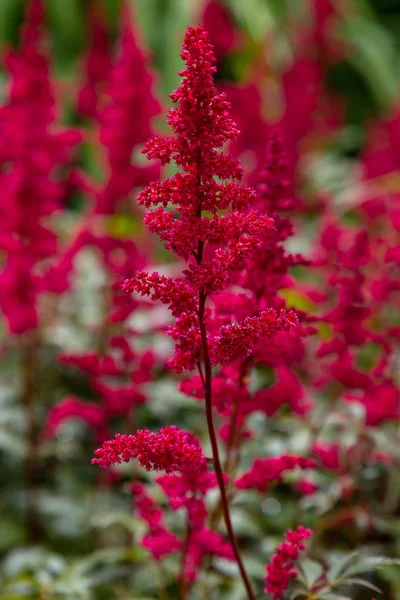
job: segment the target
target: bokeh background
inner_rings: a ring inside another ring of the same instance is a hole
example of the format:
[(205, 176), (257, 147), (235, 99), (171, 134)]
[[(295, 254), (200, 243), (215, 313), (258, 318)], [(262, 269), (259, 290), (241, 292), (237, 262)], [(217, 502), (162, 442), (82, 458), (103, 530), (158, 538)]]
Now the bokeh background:
[[(273, 124), (280, 123), (286, 136), (292, 178), (302, 210), (293, 215), (298, 227), (290, 248), (311, 255), (323, 206), (350, 223), (358, 223), (354, 209), (367, 188), (382, 196), (400, 193), (400, 76), (400, 1), (389, 0), (132, 0), (130, 17), (138, 44), (144, 48), (154, 79), (153, 93), (162, 107), (151, 123), (155, 131), (165, 131), (164, 116), (169, 104), (168, 94), (179, 85), (180, 49), (187, 25), (205, 24), (215, 45), (218, 65), (217, 82), (230, 98), (242, 135), (234, 151), (243, 161), (250, 184), (264, 160), (267, 133)], [(55, 307), (51, 302), (42, 306), (41, 342), (35, 348), (35, 433), (38, 443), (33, 487), (39, 514), (37, 531), (26, 531), (26, 421), (21, 400), (21, 336), (10, 334), (5, 317), (1, 325), (0, 400), (0, 556), (0, 598), (136, 599), (176, 598), (178, 592), (173, 580), (174, 562), (157, 569), (134, 539), (143, 534), (143, 525), (132, 512), (129, 469), (106, 475), (89, 464), (96, 444), (96, 416), (86, 415), (86, 419), (57, 417), (62, 425), (47, 435), (48, 414), (66, 397), (78, 397), (94, 403), (99, 397), (86, 374), (59, 360), (57, 355), (90, 352), (104, 344), (104, 308), (109, 300), (107, 272), (95, 251), (81, 253), (71, 287)], [(375, 446), (391, 447), (393, 461), (386, 469), (363, 462), (338, 475), (332, 466), (318, 493), (310, 499), (282, 483), (266, 501), (255, 495), (235, 512), (235, 526), (245, 546), (250, 573), (262, 582), (264, 564), (283, 534), (301, 513), (303, 522), (317, 526), (313, 552), (321, 559), (319, 548), (347, 550), (367, 546), (384, 555), (400, 557), (400, 495), (399, 440), (397, 423), (389, 432), (374, 429)], [(80, 130), (83, 138), (76, 161), (80, 170), (100, 186), (107, 174), (105, 147), (99, 142), (98, 125), (112, 59), (120, 52), (121, 0), (44, 0), (51, 66), (57, 94), (60, 124)], [(197, 403), (177, 391), (177, 378), (166, 377), (162, 361), (154, 366), (152, 380), (143, 382), (148, 402), (137, 406), (135, 425), (156, 428), (171, 422), (204, 436)], [(111, 235), (124, 240), (135, 237), (157, 265), (171, 261), (164, 249), (143, 233), (140, 210), (111, 214), (101, 226)], [(289, 444), (300, 448), (314, 426), (286, 415), (276, 425), (255, 423), (255, 430), (267, 439), (262, 450), (275, 453)], [(20, 29), (27, 5), (24, 0), (0, 0), (0, 46), (3, 54), (20, 44)], [(75, 186), (57, 225), (60, 237), (67, 241), (91, 206), (83, 186)], [(148, 335), (149, 317), (143, 312), (134, 323), (141, 333), (139, 349), (151, 346), (165, 359), (171, 348), (162, 335)], [(372, 582), (384, 587), (384, 599), (400, 599), (400, 568), (387, 565)], [(286, 294), (293, 307), (312, 311), (315, 307), (311, 296), (291, 290)], [(229, 567), (223, 564), (218, 572), (227, 578), (223, 598), (240, 600), (242, 590), (231, 583)], [(10, 76), (3, 62), (0, 67), (0, 98), (6, 103)], [(374, 348), (367, 347), (359, 360), (365, 371), (375, 360)], [(350, 431), (332, 433), (355, 441), (359, 432), (357, 423)], [(371, 592), (352, 590), (353, 599), (371, 599)], [(345, 498), (346, 477), (358, 492)], [(120, 414), (110, 421), (112, 431), (121, 430)], [(149, 370), (144, 350), (138, 372)], [(307, 280), (307, 273), (299, 267), (296, 276), (301, 283)], [(139, 145), (135, 149), (134, 160), (144, 164)], [(247, 463), (260, 449), (250, 444)], [(164, 315), (151, 313), (152, 325)], [(264, 373), (265, 381), (273, 383), (273, 375)], [(318, 333), (322, 339), (326, 333), (322, 325)], [(213, 586), (213, 572), (207, 574)]]

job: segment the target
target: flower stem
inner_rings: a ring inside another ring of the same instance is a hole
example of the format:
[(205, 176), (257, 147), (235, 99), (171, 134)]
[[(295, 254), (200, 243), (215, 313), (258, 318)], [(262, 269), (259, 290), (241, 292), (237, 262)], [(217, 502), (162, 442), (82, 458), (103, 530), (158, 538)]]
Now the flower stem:
[(204, 367), (204, 389), (207, 425), (211, 444), (215, 471), (220, 491), (223, 513), (228, 535), (234, 554), (249, 600), (255, 600), (254, 593), (240, 553), (240, 551), (232, 524), (222, 468), (220, 459), (218, 446), (213, 419), (212, 398), (212, 373), (205, 319), (205, 308), (206, 296), (204, 292), (200, 291), (199, 296), (199, 322), (203, 353)]

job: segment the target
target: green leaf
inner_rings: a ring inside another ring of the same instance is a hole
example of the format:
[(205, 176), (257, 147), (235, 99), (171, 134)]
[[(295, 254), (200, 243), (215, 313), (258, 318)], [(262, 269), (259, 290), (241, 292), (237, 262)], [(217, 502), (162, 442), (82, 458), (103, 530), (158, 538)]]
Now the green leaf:
[(102, 529), (106, 529), (111, 527), (120, 526), (132, 533), (136, 532), (143, 527), (140, 521), (136, 518), (130, 515), (120, 512), (115, 511), (111, 512), (111, 511), (97, 516), (92, 520), (92, 524), (95, 528)]
[(353, 600), (352, 598), (338, 594), (332, 593), (328, 593), (326, 594), (318, 595), (318, 600)]
[(382, 590), (373, 584), (366, 580), (359, 578), (348, 578), (350, 579), (346, 579), (343, 583), (349, 584), (352, 585), (359, 585), (373, 590), (379, 593), (382, 593)]
[(346, 572), (346, 576), (351, 576), (361, 574), (361, 573), (372, 572), (377, 569), (385, 566), (396, 565), (400, 565), (400, 559), (396, 559), (385, 557), (364, 557), (356, 564), (350, 567)]
[(268, 31), (274, 27), (274, 19), (269, 4), (261, 0), (247, 0), (246, 2), (242, 2), (239, 0), (233, 0), (232, 5), (233, 10), (238, 20), (247, 31), (252, 38), (257, 41), (261, 41)]
[(290, 600), (295, 600), (296, 598), (303, 597), (307, 595), (308, 591), (304, 585), (300, 583), (301, 584), (297, 584), (292, 593), (290, 597)]
[(0, 433), (0, 448), (5, 452), (18, 459), (22, 459), (25, 455), (27, 450), (27, 446), (25, 441), (18, 435), (9, 431), (2, 430), (1, 428)]
[(347, 573), (348, 569), (350, 569), (361, 557), (359, 551), (355, 551), (342, 558), (335, 558), (334, 563), (330, 568), (327, 574), (327, 578), (329, 582), (334, 582), (338, 579), (344, 577)]
[(396, 568), (388, 566), (390, 567), (385, 567), (381, 570), (379, 574), (381, 578), (388, 582), (393, 595), (393, 600), (400, 600), (400, 570)]
[(356, 50), (350, 54), (349, 60), (360, 73), (368, 84), (377, 103), (384, 110), (392, 104), (398, 91), (396, 71), (396, 57), (394, 44), (387, 32), (373, 21), (361, 18), (348, 20), (344, 28), (345, 35)]
[(300, 579), (304, 582), (306, 586), (309, 591), (313, 590), (316, 583), (323, 573), (324, 570), (322, 565), (314, 561), (306, 559), (299, 562), (298, 564), (298, 568), (300, 575)]

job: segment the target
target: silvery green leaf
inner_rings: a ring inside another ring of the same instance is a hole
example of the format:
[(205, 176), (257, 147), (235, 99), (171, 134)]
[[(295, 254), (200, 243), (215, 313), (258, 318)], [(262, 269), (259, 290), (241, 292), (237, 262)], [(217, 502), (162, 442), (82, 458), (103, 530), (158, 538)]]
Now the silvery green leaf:
[(344, 582), (342, 583), (353, 585), (359, 585), (373, 590), (379, 593), (382, 593), (382, 590), (373, 584), (366, 580), (359, 578), (351, 578), (344, 580)]
[(290, 600), (294, 600), (297, 598), (307, 595), (308, 591), (304, 585), (299, 582), (298, 582), (296, 586), (293, 590), (290, 597)]
[(308, 590), (312, 590), (314, 586), (322, 574), (324, 570), (322, 565), (312, 560), (307, 559), (299, 562), (298, 565), (298, 569), (300, 576), (300, 580), (303, 581)]
[(330, 568), (328, 572), (327, 577), (329, 582), (334, 582), (338, 579), (346, 575), (348, 569), (352, 567), (360, 558), (360, 554), (357, 550), (345, 556), (334, 559), (333, 564)]
[(400, 559), (397, 559), (385, 557), (379, 557), (363, 557), (360, 561), (353, 565), (349, 567), (346, 571), (346, 576), (351, 576), (359, 574), (373, 571), (384, 566), (396, 565), (400, 565)]

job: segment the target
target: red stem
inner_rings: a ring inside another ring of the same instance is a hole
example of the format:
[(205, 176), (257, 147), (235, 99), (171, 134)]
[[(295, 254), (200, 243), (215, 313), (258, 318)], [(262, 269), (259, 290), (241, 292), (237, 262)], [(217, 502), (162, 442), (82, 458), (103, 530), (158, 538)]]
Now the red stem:
[(254, 593), (241, 556), (237, 540), (233, 529), (225, 486), (223, 470), (221, 464), (218, 446), (213, 419), (212, 398), (212, 371), (208, 344), (208, 340), (204, 315), (205, 309), (206, 296), (204, 292), (199, 292), (199, 309), (198, 316), (202, 343), (204, 366), (204, 390), (206, 410), (206, 416), (214, 463), (215, 471), (219, 487), (224, 518), (229, 539), (233, 549), (234, 554), (249, 600), (255, 600)]

